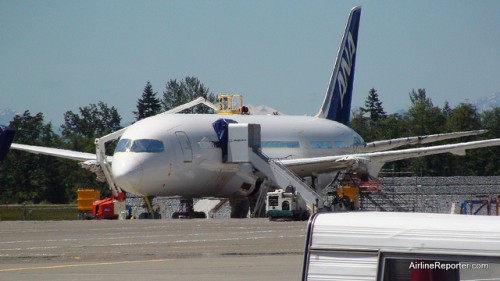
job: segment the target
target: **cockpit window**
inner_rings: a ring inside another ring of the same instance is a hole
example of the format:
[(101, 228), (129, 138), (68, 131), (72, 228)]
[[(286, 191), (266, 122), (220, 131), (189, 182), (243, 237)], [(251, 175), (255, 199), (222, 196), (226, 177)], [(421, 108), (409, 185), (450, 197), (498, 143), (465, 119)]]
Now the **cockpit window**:
[(158, 153), (164, 151), (164, 146), (163, 142), (159, 141), (160, 140), (146, 139), (131, 140), (129, 139), (121, 139), (116, 147), (115, 152), (125, 152), (148, 153)]
[(130, 149), (131, 152), (149, 152), (153, 153), (162, 152), (164, 151), (164, 147), (162, 142), (158, 140), (146, 139), (141, 139), (139, 140), (134, 140), (132, 145)]
[(117, 145), (115, 149), (115, 152), (126, 152), (130, 147), (132, 141), (129, 139), (120, 139), (120, 140)]

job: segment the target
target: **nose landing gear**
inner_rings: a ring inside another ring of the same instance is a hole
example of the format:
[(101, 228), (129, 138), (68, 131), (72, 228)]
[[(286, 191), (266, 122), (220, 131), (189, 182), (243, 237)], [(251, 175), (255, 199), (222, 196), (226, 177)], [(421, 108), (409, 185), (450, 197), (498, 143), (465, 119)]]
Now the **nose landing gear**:
[(138, 218), (141, 219), (161, 219), (160, 207), (157, 205), (152, 205), (152, 203), (154, 196), (146, 196), (144, 197), (143, 197), (145, 204), (145, 206), (148, 211), (148, 212), (141, 213)]

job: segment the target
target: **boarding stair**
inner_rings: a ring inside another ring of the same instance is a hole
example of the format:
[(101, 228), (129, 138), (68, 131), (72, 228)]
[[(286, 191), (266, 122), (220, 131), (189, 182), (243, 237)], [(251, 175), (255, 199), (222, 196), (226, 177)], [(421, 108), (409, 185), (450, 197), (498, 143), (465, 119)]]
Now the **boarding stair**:
[[(260, 124), (239, 124), (229, 123), (225, 129), (223, 126), (222, 130), (228, 129), (227, 138), (224, 142), (228, 149), (223, 149), (223, 160), (227, 158), (227, 162), (234, 163), (249, 163), (257, 170), (264, 175), (267, 180), (272, 182), (276, 186), (284, 190), (288, 190), (291, 186), (305, 202), (309, 209), (312, 211), (318, 206), (322, 206), (322, 197), (292, 172), (284, 166), (276, 159), (272, 159), (263, 153), (261, 147)], [(265, 196), (266, 192), (261, 191), (261, 196)], [(257, 201), (262, 203), (262, 197)], [(227, 151), (227, 156), (224, 155), (224, 151)], [(268, 184), (263, 185), (268, 186)]]
[(300, 178), (280, 163), (279, 162), (268, 157), (260, 151), (255, 152), (250, 150), (249, 155), (250, 163), (259, 171), (275, 184), (284, 190), (291, 186), (298, 192), (300, 196), (307, 204), (307, 205), (311, 210), (315, 206), (320, 206), (320, 202), (323, 198), (310, 187)]

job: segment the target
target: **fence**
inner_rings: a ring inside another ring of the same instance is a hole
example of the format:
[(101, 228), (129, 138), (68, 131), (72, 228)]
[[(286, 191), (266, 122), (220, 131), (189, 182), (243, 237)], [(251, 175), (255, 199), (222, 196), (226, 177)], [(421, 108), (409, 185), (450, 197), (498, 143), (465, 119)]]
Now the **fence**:
[(30, 205), (26, 204), (20, 205), (10, 205), (4, 204), (0, 206), (0, 221), (13, 220), (76, 220), (78, 215), (77, 205)]

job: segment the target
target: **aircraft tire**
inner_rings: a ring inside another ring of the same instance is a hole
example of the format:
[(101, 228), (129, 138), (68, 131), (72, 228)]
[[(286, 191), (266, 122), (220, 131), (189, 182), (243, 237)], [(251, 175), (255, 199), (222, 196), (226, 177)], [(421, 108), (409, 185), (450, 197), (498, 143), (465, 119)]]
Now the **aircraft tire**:
[(248, 199), (246, 199), (242, 200), (234, 201), (230, 202), (231, 208), (231, 213), (230, 217), (233, 218), (247, 218), (249, 210), (250, 210), (250, 204)]
[(204, 212), (194, 212), (194, 218), (203, 218), (203, 219), (207, 218), (206, 213)]

